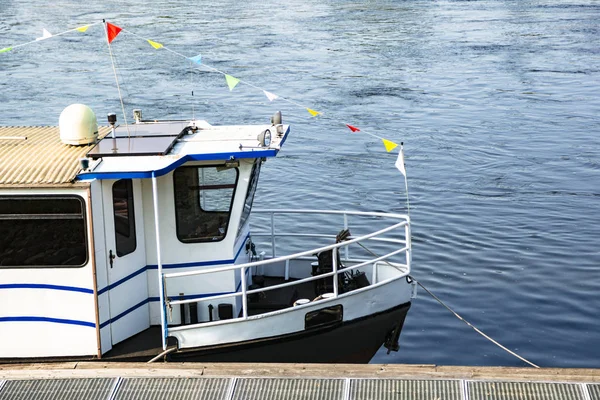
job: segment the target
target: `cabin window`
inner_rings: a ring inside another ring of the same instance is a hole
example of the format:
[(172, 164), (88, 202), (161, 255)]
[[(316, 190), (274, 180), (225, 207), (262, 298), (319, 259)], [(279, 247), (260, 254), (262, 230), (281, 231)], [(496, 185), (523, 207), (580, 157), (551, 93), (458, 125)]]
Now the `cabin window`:
[(189, 243), (223, 240), (226, 235), (231, 212), (238, 175), (238, 168), (228, 168), (221, 166), (207, 166), (205, 167), (179, 167), (174, 172), (174, 183), (177, 238), (182, 242)]
[(254, 163), (249, 180), (248, 188), (246, 196), (238, 230), (238, 237), (241, 232), (243, 227), (247, 220), (249, 216), (251, 211), (255, 193), (257, 187), (261, 164), (260, 160), (258, 160)]
[(112, 189), (113, 201), (114, 223), (115, 234), (116, 252), (117, 256), (122, 257), (135, 251), (137, 243), (136, 242), (135, 217), (134, 213), (133, 190), (132, 180), (125, 179), (114, 182)]
[(80, 267), (86, 265), (88, 258), (88, 250), (86, 230), (85, 204), (82, 198), (78, 196), (0, 196), (0, 266), (9, 268), (13, 267)]

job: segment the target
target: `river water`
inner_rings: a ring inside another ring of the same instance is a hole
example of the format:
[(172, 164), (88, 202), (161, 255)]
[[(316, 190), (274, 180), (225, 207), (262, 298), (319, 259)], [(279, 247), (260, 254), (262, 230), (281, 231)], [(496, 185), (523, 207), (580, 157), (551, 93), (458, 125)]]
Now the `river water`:
[[(43, 28), (54, 34), (105, 19), (125, 29), (112, 44), (128, 117), (132, 108), (142, 108), (148, 118), (188, 118), (193, 114), (215, 124), (265, 123), (273, 112), (280, 109), (293, 131), (279, 157), (265, 165), (257, 197), (261, 208), (349, 209), (406, 212), (404, 180), (394, 166), (396, 151), (387, 154), (381, 141), (367, 132), (405, 145), (413, 235), (413, 275), (463, 316), (499, 342), (543, 367), (600, 367), (600, 2), (589, 0), (457, 1), (334, 1), (330, 0), (164, 1), (128, 3), (116, 0), (86, 4), (73, 0), (42, 4), (31, 0), (0, 0), (0, 48), (26, 43), (42, 35)], [(0, 125), (56, 125), (62, 108), (77, 101), (90, 105), (99, 117), (121, 109), (102, 25), (97, 24), (84, 33), (74, 32), (0, 53)], [(401, 352), (392, 355), (379, 352), (372, 362), (519, 366), (525, 364), (487, 342), (421, 291), (409, 313), (401, 339)], [(201, 68), (194, 70), (180, 55), (191, 57), (201, 53), (204, 63), (296, 103), (267, 99), (261, 90), (241, 83), (230, 93), (222, 75)], [(155, 50), (143, 39), (159, 42), (169, 49)], [(324, 113), (313, 119), (304, 107)], [(351, 133), (343, 123), (359, 127), (361, 132)]]

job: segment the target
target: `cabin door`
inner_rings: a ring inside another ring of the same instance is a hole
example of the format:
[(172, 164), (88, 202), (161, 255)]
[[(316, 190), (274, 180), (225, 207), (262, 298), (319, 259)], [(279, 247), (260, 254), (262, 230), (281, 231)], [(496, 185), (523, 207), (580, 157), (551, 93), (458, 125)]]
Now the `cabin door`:
[(123, 179), (119, 180), (103, 180), (104, 221), (105, 227), (107, 264), (109, 287), (109, 303), (112, 344), (115, 344), (149, 327), (150, 321), (149, 316), (148, 293), (143, 216), (142, 191), (140, 180)]

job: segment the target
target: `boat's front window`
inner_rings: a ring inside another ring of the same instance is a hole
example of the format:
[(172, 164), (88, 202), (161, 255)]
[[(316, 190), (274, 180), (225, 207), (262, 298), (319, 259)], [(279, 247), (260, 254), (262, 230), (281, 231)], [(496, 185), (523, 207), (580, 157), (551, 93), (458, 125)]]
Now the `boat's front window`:
[(86, 264), (88, 258), (86, 232), (85, 207), (82, 198), (78, 196), (61, 196), (41, 195), (39, 196), (0, 196), (0, 267), (79, 267)]
[(241, 232), (250, 214), (257, 186), (259, 174), (260, 174), (261, 160), (256, 160), (253, 166), (249, 180), (248, 188), (240, 221), (238, 232), (238, 237)]
[(227, 168), (219, 166), (212, 166), (208, 167), (179, 167), (174, 172), (175, 209), (176, 213), (177, 236), (180, 241), (187, 243), (214, 241), (218, 241), (225, 238), (230, 217), (238, 174), (237, 168)]

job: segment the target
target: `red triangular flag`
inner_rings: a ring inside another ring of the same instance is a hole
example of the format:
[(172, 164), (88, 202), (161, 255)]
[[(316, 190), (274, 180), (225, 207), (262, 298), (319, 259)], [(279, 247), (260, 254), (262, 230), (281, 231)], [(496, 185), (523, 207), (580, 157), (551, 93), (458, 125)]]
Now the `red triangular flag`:
[(347, 124), (346, 125), (352, 132), (356, 132), (361, 130), (360, 129), (354, 126)]
[(110, 44), (116, 37), (120, 32), (123, 29), (115, 25), (111, 24), (107, 22), (106, 24), (108, 43)]

